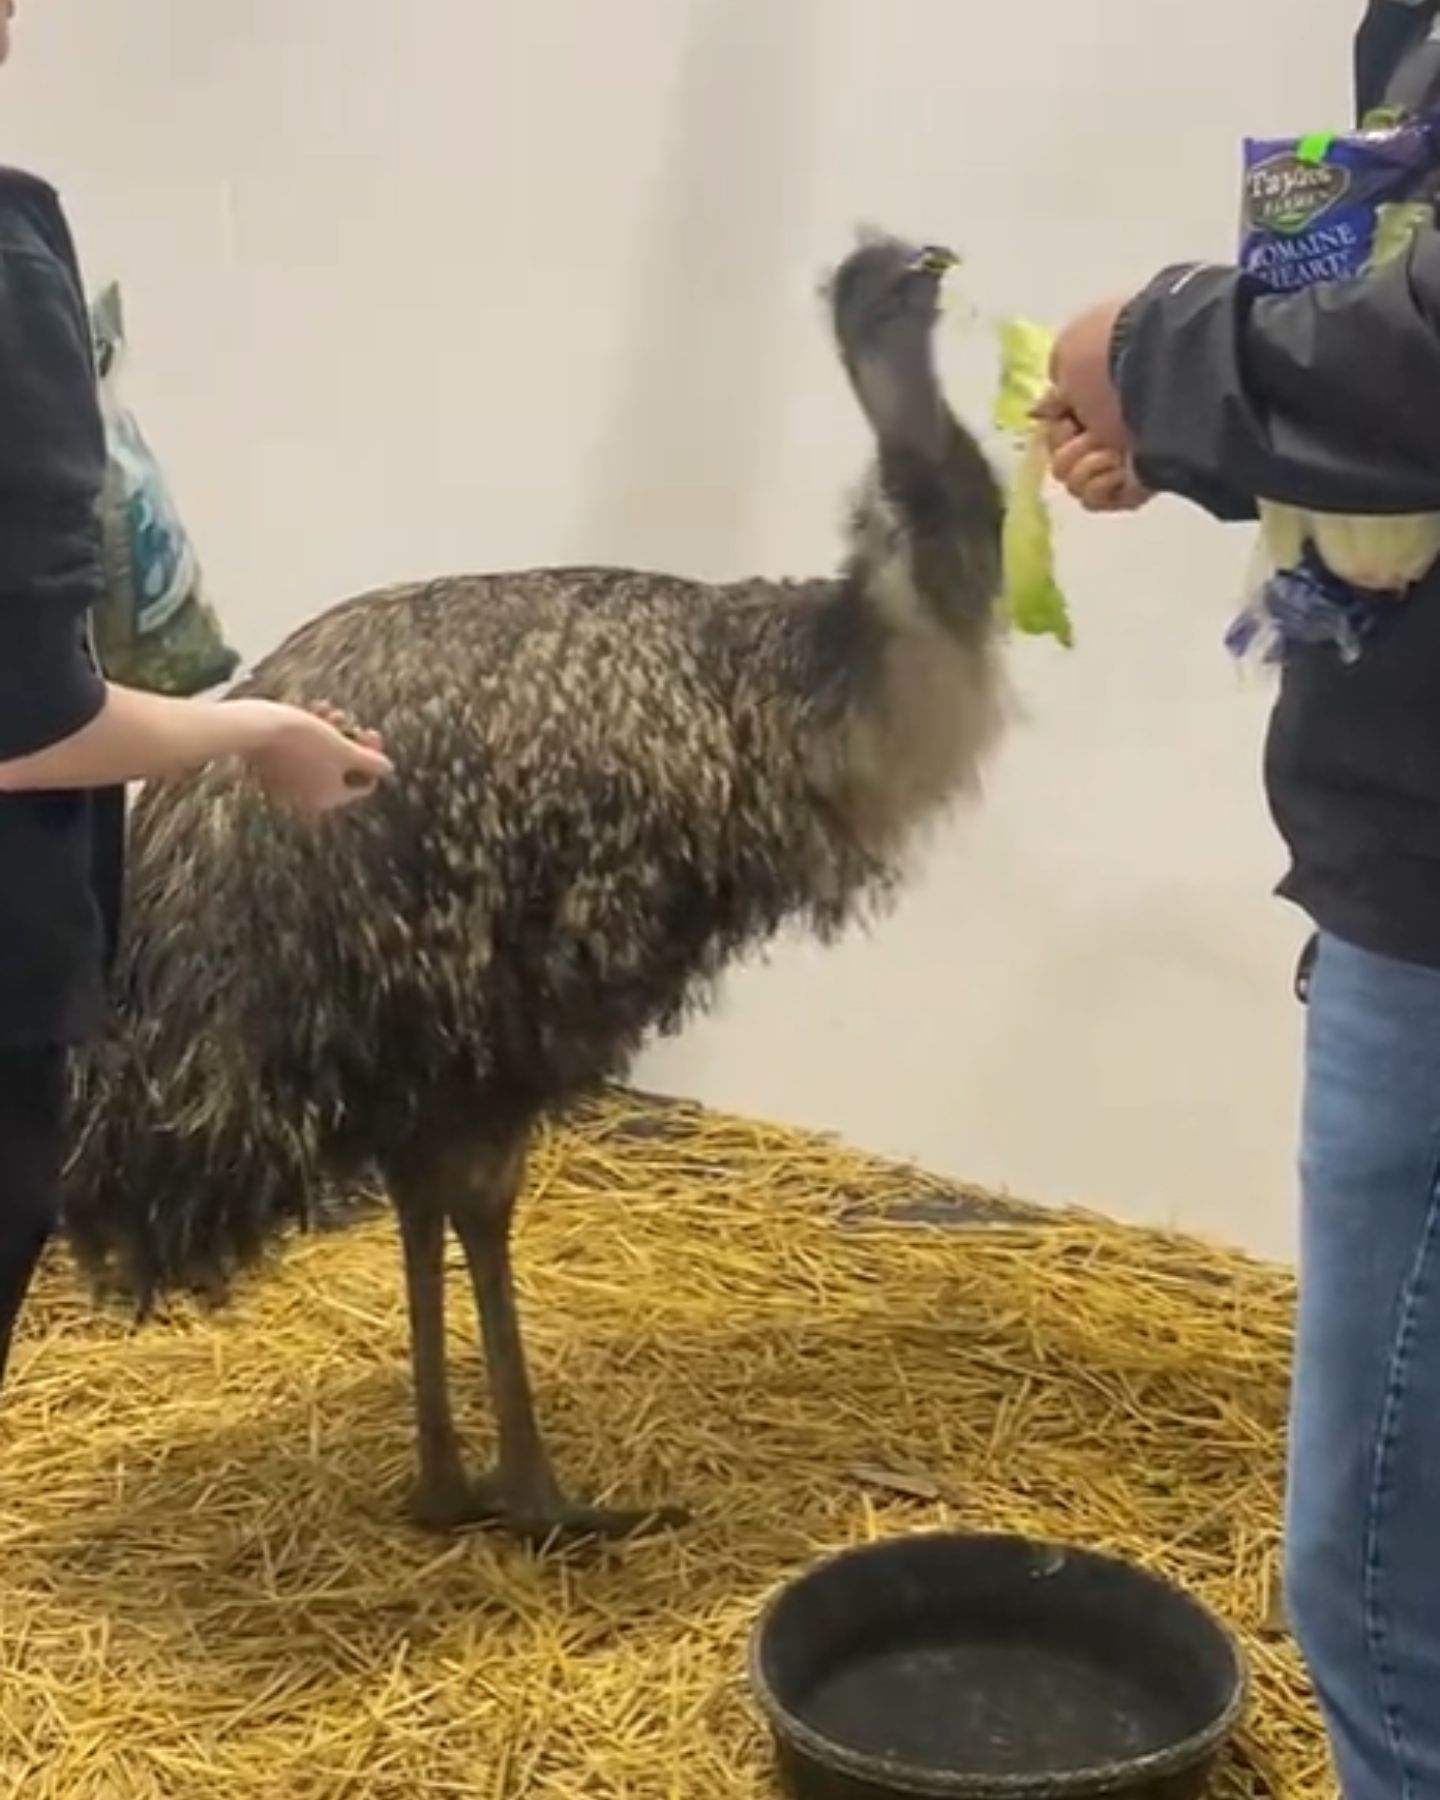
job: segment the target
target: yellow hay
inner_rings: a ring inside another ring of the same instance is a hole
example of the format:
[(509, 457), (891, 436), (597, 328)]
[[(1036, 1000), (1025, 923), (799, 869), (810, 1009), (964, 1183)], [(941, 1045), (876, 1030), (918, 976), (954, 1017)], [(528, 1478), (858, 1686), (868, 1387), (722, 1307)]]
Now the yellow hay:
[[(818, 1552), (941, 1522), (1047, 1533), (1121, 1551), (1182, 1578), (1244, 1631), (1258, 1680), (1249, 1726), (1217, 1785), (1221, 1796), (1317, 1796), (1329, 1784), (1322, 1742), (1292, 1647), (1270, 1631), (1291, 1291), (1286, 1275), (1223, 1252), (1078, 1216), (1039, 1216), (956, 1196), (938, 1181), (788, 1130), (618, 1097), (541, 1145), (521, 1220), (520, 1269), (541, 1408), (561, 1463), (576, 1486), (691, 1501), (699, 1515), (689, 1534), (582, 1563), (535, 1559), (494, 1538), (426, 1539), (401, 1520), (410, 1456), (405, 1323), (389, 1221), (302, 1242), (218, 1319), (188, 1314), (137, 1335), (93, 1316), (62, 1267), (47, 1273), (0, 1417), (0, 1791), (38, 1800), (472, 1800), (744, 1800), (773, 1792), (769, 1754), (743, 1687), (743, 1644), (764, 1595)], [(966, 1230), (876, 1222), (888, 1207), (918, 1199), (954, 1208)], [(474, 1354), (462, 1351), (461, 1385), (477, 1450), (490, 1439)], [(457, 1269), (455, 1318), (470, 1340)]]

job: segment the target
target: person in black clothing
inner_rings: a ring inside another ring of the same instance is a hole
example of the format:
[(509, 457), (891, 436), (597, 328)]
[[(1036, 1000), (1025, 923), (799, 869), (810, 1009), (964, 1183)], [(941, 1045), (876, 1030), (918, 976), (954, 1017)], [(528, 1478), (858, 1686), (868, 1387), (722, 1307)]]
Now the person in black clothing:
[[(1307, 911), (1316, 928), (1302, 965), (1301, 995), (1308, 1000), (1299, 1315), (1291, 1429), (1285, 1587), (1288, 1613), (1314, 1677), (1347, 1800), (1436, 1800), (1440, 1795), (1440, 1421), (1440, 569), (1392, 602), (1355, 661), (1318, 642), (1287, 649), (1265, 757), (1270, 805), (1291, 857), (1281, 893)], [(1401, 260), (1363, 278), (1273, 298), (1233, 268), (1197, 266), (1167, 270), (1137, 296), (1090, 309), (1058, 337), (1046, 419), (1055, 476), (1092, 511), (1127, 512), (1162, 491), (1188, 498), (1222, 521), (1254, 518), (1258, 498), (1328, 513), (1408, 514), (1440, 511), (1440, 231), (1427, 226)], [(1440, 106), (1440, 0), (1370, 0), (1355, 43), (1358, 115), (1382, 106), (1416, 114)]]
[[(86, 305), (69, 230), (55, 191), (31, 175), (0, 169), (0, 1386), (19, 1309), (55, 1219), (66, 1123), (67, 1051), (93, 1033), (102, 1018), (107, 956), (118, 930), (125, 783), (174, 775), (220, 758), (242, 758), (275, 799), (315, 813), (356, 800), (390, 772), (373, 734), (348, 735), (333, 716), (251, 701), (175, 701), (107, 685), (94, 663), (88, 619), (102, 586), (100, 500), (107, 455)], [(0, 63), (8, 58), (14, 0), (0, 0)]]

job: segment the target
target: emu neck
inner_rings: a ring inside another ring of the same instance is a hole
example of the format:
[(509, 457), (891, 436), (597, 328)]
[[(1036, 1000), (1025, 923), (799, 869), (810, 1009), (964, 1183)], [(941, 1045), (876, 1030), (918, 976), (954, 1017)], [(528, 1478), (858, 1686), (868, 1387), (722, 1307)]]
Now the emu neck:
[(945, 457), (950, 433), (948, 415), (935, 371), (933, 351), (928, 331), (923, 334), (908, 327), (864, 350), (852, 361), (851, 372), (857, 395), (874, 432), (882, 458), (889, 454), (938, 464)]

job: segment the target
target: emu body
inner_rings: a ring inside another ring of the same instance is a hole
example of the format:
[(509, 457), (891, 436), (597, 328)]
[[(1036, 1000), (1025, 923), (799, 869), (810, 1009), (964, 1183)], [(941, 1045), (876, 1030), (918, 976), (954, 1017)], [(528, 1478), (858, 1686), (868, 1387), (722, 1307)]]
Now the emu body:
[[(861, 244), (837, 274), (830, 293), (841, 356), (877, 438), (877, 468), (855, 509), (841, 572), (812, 582), (708, 585), (637, 571), (573, 568), (473, 577), (395, 588), (345, 603), (299, 631), (257, 669), (243, 691), (292, 701), (330, 701), (383, 732), (400, 777), (373, 801), (314, 826), (277, 815), (253, 787), (222, 770), (143, 794), (132, 822), (130, 903), (111, 1034), (80, 1071), (78, 1149), (66, 1184), (69, 1237), (97, 1284), (147, 1302), (177, 1287), (220, 1295), (333, 1182), (378, 1168), (399, 1216), (409, 1302), (417, 1419), (417, 1514), (438, 1528), (491, 1518), (528, 1537), (628, 1533), (677, 1514), (609, 1511), (569, 1500), (557, 1483), (534, 1416), (511, 1280), (509, 1230), (532, 1130), (543, 1114), (624, 1071), (648, 1034), (678, 1025), (730, 961), (795, 921), (828, 938), (892, 890), (913, 835), (974, 783), (1004, 713), (995, 648), (1001, 502), (990, 466), (941, 399), (929, 351), (944, 256), (881, 239)], [(444, 1346), (442, 1265), (447, 1228), (465, 1251), (485, 1344), (500, 1447), (494, 1474), (470, 1480), (451, 1416)]]

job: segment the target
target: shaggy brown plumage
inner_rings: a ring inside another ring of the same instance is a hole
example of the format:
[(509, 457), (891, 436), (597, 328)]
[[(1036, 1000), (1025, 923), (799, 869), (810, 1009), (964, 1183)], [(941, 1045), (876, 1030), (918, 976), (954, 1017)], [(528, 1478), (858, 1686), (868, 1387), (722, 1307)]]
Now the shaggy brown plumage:
[[(973, 782), (1002, 718), (995, 647), (1001, 499), (988, 462), (942, 401), (931, 343), (946, 255), (878, 238), (862, 243), (834, 277), (830, 299), (840, 353), (878, 441), (877, 471), (856, 506), (842, 572), (814, 582), (706, 586), (669, 576), (603, 569), (548, 569), (400, 587), (343, 604), (293, 635), (239, 691), (300, 702), (328, 700), (382, 731), (400, 772), (392, 789), (318, 827), (277, 816), (253, 786), (222, 770), (144, 794), (133, 821), (130, 915), (119, 967), (116, 1028), (81, 1074), (82, 1138), (67, 1188), (71, 1242), (96, 1281), (148, 1301), (177, 1286), (220, 1294), (334, 1179), (378, 1167), (400, 1217), (410, 1300), (418, 1429), (418, 1515), (439, 1527), (492, 1517), (527, 1535), (633, 1531), (657, 1517), (576, 1505), (558, 1490), (534, 1418), (510, 1279), (509, 1224), (531, 1130), (541, 1113), (622, 1072), (648, 1033), (677, 1024), (728, 962), (793, 919), (828, 937), (893, 886), (906, 840)], [(476, 1485), (465, 1474), (447, 1397), (440, 1275), (446, 1225), (458, 1234), (474, 1278), (500, 1435), (496, 1474)]]

